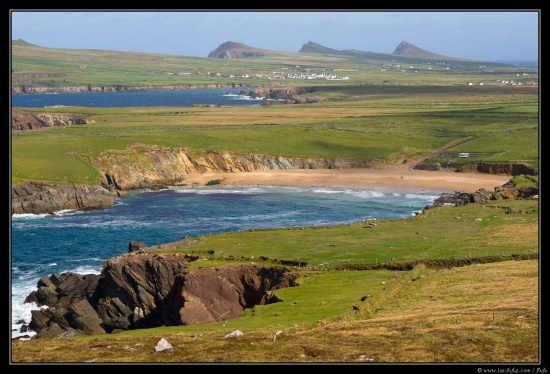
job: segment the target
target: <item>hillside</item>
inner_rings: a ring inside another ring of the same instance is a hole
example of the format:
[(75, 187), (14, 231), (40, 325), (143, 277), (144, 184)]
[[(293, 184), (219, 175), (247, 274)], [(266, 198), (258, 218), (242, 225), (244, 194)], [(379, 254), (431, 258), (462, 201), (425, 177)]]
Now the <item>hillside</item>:
[[(405, 57), (422, 58), (440, 60), (459, 60), (454, 57), (449, 57), (430, 52), (404, 41), (402, 41), (395, 49), (392, 54), (393, 55), (401, 56)], [(335, 49), (325, 47), (317, 43), (309, 42), (303, 45), (299, 52), (302, 53), (314, 53), (335, 54), (355, 56), (378, 55), (381, 53), (354, 50), (356, 49), (339, 51)]]
[(209, 53), (208, 57), (211, 58), (231, 58), (229, 59), (252, 57), (265, 56), (265, 51), (257, 48), (251, 47), (241, 43), (233, 42), (229, 41), (224, 43), (219, 46), (213, 51)]
[(334, 54), (343, 54), (343, 52), (323, 46), (317, 43), (313, 42), (309, 42), (305, 44), (304, 44), (300, 50), (299, 49), (299, 53), (315, 53)]
[[(310, 41), (297, 52), (283, 52), (257, 48), (231, 41), (221, 44), (206, 57), (196, 57), (123, 51), (50, 48), (33, 45), (21, 40), (14, 40), (11, 45), (11, 90), (16, 93), (106, 92), (171, 89), (246, 87), (257, 87), (277, 85), (283, 80), (286, 85), (347, 85), (351, 83), (363, 85), (377, 85), (400, 81), (410, 86), (439, 85), (453, 86), (473, 82), (500, 84), (495, 77), (509, 79), (513, 76), (517, 84), (535, 84), (538, 78), (536, 69), (520, 69), (512, 65), (456, 59), (452, 59), (403, 43), (396, 50), (396, 54), (368, 52), (353, 49), (338, 51)], [(402, 65), (415, 66), (414, 74), (402, 74)], [(333, 73), (330, 78), (346, 76), (346, 80), (324, 79), (327, 72)], [(435, 63), (444, 63), (445, 67), (434, 68)]]
[[(321, 45), (321, 44), (310, 41), (302, 46), (298, 53), (309, 54), (325, 54), (349, 56), (355, 56), (365, 58), (379, 58), (381, 57), (387, 59), (390, 55), (419, 59), (454, 60), (464, 60), (456, 58), (445, 56), (427, 51), (404, 41), (399, 44), (391, 55), (385, 53), (381, 53), (366, 51), (354, 50), (338, 50)], [(218, 58), (241, 59), (249, 57), (270, 56), (274, 53), (281, 53), (253, 47), (240, 43), (228, 41), (220, 45), (207, 56), (210, 58)]]
[(441, 60), (442, 59), (455, 59), (457, 58), (449, 57), (433, 53), (422, 49), (407, 42), (402, 41), (396, 48), (392, 54), (396, 55), (412, 57), (420, 58), (435, 59)]

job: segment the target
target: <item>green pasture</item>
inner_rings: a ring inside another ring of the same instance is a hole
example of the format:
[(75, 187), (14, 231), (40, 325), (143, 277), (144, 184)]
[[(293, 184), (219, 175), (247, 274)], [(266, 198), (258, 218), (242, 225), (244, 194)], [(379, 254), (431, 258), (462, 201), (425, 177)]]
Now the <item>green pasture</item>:
[[(427, 268), (423, 263), (442, 261), (477, 260), (485, 262), (513, 260), (519, 256), (536, 256), (538, 252), (538, 219), (540, 212), (537, 200), (520, 199), (454, 207), (435, 208), (415, 217), (394, 220), (374, 221), (377, 225), (367, 229), (365, 222), (328, 227), (293, 228), (246, 231), (204, 236), (201, 244), (191, 245), (162, 253), (192, 253), (201, 255), (204, 259), (190, 263), (190, 268), (239, 264), (277, 265), (280, 260), (296, 261), (293, 266), (282, 265), (299, 274), (298, 286), (272, 291), (282, 302), (258, 306), (245, 310), (241, 316), (230, 320), (198, 325), (165, 327), (121, 332), (116, 335), (121, 338), (196, 333), (224, 335), (238, 329), (246, 334), (256, 331), (296, 330), (311, 329), (333, 323), (351, 321), (358, 317), (352, 306), (358, 306), (361, 317), (366, 318), (393, 304), (409, 302), (415, 295), (405, 291), (415, 287), (414, 278), (428, 276), (424, 282), (428, 282), (434, 272), (449, 272), (448, 266)], [(411, 270), (353, 270), (354, 266), (379, 265), (383, 263), (394, 266), (419, 261)], [(527, 212), (523, 214), (507, 214), (508, 208)], [(107, 336), (94, 336), (99, 339), (111, 339)], [(476, 268), (488, 265), (472, 265)]]
[[(366, 212), (364, 221), (347, 225), (305, 228), (258, 229), (247, 231), (203, 236), (200, 244), (183, 248), (186, 253), (197, 253), (208, 257), (212, 260), (233, 258), (238, 260), (244, 257), (250, 261), (260, 261), (261, 257), (268, 261), (283, 260), (307, 264), (323, 270), (347, 265), (388, 264), (408, 263), (416, 260), (431, 261), (501, 255), (536, 253), (539, 245), (536, 234), (539, 210), (537, 200), (491, 201), (484, 205), (470, 204), (463, 207), (448, 207), (427, 211), (414, 217), (389, 220), (377, 220)], [(525, 214), (508, 214), (508, 208), (525, 211)], [(194, 266), (202, 266), (199, 260)]]
[(538, 170), (539, 154), (538, 142), (539, 126), (538, 96), (535, 90), (522, 88), (510, 96), (492, 88), (486, 93), (478, 92), (472, 96), (463, 94), (469, 89), (417, 88), (406, 89), (349, 87), (340, 90), (334, 87), (327, 91), (317, 91), (327, 94), (324, 100), (314, 104), (205, 108), (181, 108), (173, 107), (151, 108), (13, 108), (22, 111), (35, 112), (87, 114), (94, 123), (52, 129), (47, 131), (30, 131), (12, 134), (12, 181), (41, 180), (82, 182), (97, 180), (98, 174), (85, 161), (86, 155), (113, 150), (123, 150), (133, 143), (171, 147), (188, 147), (195, 155), (210, 150), (234, 151), (292, 157), (333, 158), (349, 158), (398, 162), (405, 159), (425, 159), (436, 162), (439, 158), (430, 156), (443, 149), (448, 153), (466, 152), (479, 154), (476, 159), (456, 160), (462, 162), (524, 163)]
[[(494, 63), (450, 59), (441, 66), (439, 61), (377, 53), (359, 52), (354, 55), (264, 51), (263, 56), (251, 57), (243, 59), (227, 59), (140, 53), (125, 51), (114, 51), (46, 48), (29, 44), (20, 40), (11, 42), (12, 85), (31, 87), (66, 87), (88, 85), (92, 87), (114, 86), (127, 87), (140, 87), (186, 85), (198, 85), (249, 86), (290, 84), (296, 86), (316, 84), (322, 86), (358, 84), (381, 85), (402, 85), (463, 86), (468, 84), (499, 85), (498, 80), (513, 80), (517, 83), (528, 84), (533, 82), (538, 83), (538, 71), (534, 68), (529, 69)], [(268, 79), (275, 71), (290, 73), (323, 73), (349, 77), (341, 81), (295, 79), (273, 80)]]
[[(433, 271), (417, 264), (412, 270), (353, 270), (354, 266), (361, 267), (385, 264), (395, 266), (408, 263), (482, 259), (486, 258), (513, 259), (517, 256), (529, 256), (538, 253), (538, 225), (539, 209), (537, 200), (512, 200), (504, 202), (490, 202), (484, 205), (471, 204), (461, 207), (447, 207), (430, 210), (415, 217), (394, 220), (372, 221), (377, 225), (366, 229), (366, 222), (328, 227), (288, 228), (244, 231), (202, 236), (199, 244), (165, 252), (172, 253), (177, 252), (199, 254), (206, 259), (190, 263), (190, 269), (208, 266), (220, 266), (241, 263), (276, 265), (280, 261), (295, 261), (289, 268), (299, 273), (298, 286), (274, 291), (275, 295), (284, 302), (258, 306), (245, 311), (242, 316), (228, 321), (181, 327), (171, 327), (123, 332), (122, 336), (145, 336), (162, 333), (224, 331), (229, 332), (239, 329), (244, 332), (262, 329), (314, 328), (318, 324), (354, 319), (353, 305), (359, 306), (363, 315), (370, 315), (393, 300), (397, 293), (408, 287), (413, 278), (425, 275)], [(507, 209), (524, 210), (525, 214), (509, 214)], [(365, 301), (361, 301), (362, 296), (369, 296)]]

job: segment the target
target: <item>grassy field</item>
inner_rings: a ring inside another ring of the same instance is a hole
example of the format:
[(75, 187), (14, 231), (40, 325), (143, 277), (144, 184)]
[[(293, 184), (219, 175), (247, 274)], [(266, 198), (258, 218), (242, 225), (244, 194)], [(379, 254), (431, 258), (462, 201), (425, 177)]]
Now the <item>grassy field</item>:
[[(115, 51), (45, 48), (17, 40), (11, 42), (12, 85), (20, 87), (48, 87), (53, 88), (77, 86), (102, 87), (139, 87), (189, 85), (222, 85), (255, 86), (279, 84), (332, 86), (336, 83), (342, 85), (353, 84), (415, 86), (419, 85), (448, 86), (461, 86), (469, 84), (500, 85), (499, 80), (513, 80), (517, 83), (527, 84), (538, 81), (538, 70), (534, 68), (519, 68), (509, 65), (488, 62), (457, 60), (431, 60), (380, 53), (363, 53), (357, 56), (310, 53), (293, 53), (269, 51), (262, 57), (251, 57), (244, 59), (226, 59)], [(311, 80), (301, 79), (272, 80), (275, 71), (292, 74), (319, 73), (347, 76), (349, 80), (339, 81), (320, 79)]]
[(86, 161), (87, 155), (114, 150), (123, 150), (133, 143), (171, 147), (188, 147), (192, 153), (200, 154), (209, 149), (298, 157), (350, 158), (396, 162), (406, 159), (430, 158), (432, 162), (443, 161), (436, 157), (431, 159), (434, 152), (445, 148), (447, 153), (471, 152), (479, 155), (474, 159), (455, 159), (456, 162), (495, 163), (523, 163), (537, 170), (539, 162), (538, 91), (535, 87), (493, 88), (476, 87), (444, 88), (386, 88), (379, 90), (358, 87), (325, 91), (326, 97), (322, 102), (311, 104), (244, 107), (195, 108), (81, 108), (75, 107), (53, 108), (13, 108), (19, 111), (87, 114), (95, 123), (53, 129), (12, 134), (12, 183), (28, 180), (87, 182), (98, 180), (99, 175)]
[[(299, 286), (273, 291), (283, 301), (246, 310), (241, 317), (217, 323), (135, 330), (109, 335), (82, 336), (69, 339), (12, 341), (12, 362), (164, 362), (197, 363), (247, 362), (420, 363), (535, 363), (540, 360), (539, 319), (538, 200), (510, 200), (478, 205), (439, 208), (414, 218), (379, 222), (369, 230), (361, 223), (328, 228), (288, 229), (245, 232), (206, 236), (204, 243), (181, 248), (177, 252), (204, 254), (207, 260), (193, 262), (193, 267), (229, 265), (240, 263), (277, 264), (273, 259), (300, 261), (289, 269), (299, 274)], [(353, 270), (354, 266), (378, 265), (382, 262), (393, 265), (414, 264), (409, 270)], [(156, 353), (153, 348), (164, 337), (174, 348), (173, 352)], [(243, 332), (243, 336), (230, 339), (224, 336), (236, 330)], [(507, 214), (508, 208), (525, 210), (526, 214)]]
[[(163, 328), (127, 332), (113, 336), (91, 336), (72, 339), (24, 341), (12, 342), (12, 358), (16, 362), (50, 363), (54, 362), (75, 363), (287, 363), (475, 363), (481, 366), (485, 363), (533, 364), (541, 360), (538, 343), (539, 311), (537, 302), (538, 266), (535, 260), (511, 261), (439, 270), (419, 268), (412, 272), (393, 274), (386, 272), (347, 272), (343, 274), (328, 273), (304, 280), (304, 285), (278, 293), (288, 302), (286, 308), (275, 304), (256, 308), (246, 316), (223, 323), (198, 326)], [(315, 290), (324, 289), (326, 297), (301, 297), (294, 291), (301, 287)], [(172, 352), (155, 352), (154, 347), (163, 337), (174, 347)], [(223, 337), (239, 328), (244, 336), (228, 339)], [(374, 294), (370, 301), (362, 303), (358, 300), (366, 291)], [(356, 289), (338, 300), (334, 295), (344, 295), (351, 285)], [(352, 302), (362, 307), (360, 312), (351, 311)], [(341, 305), (339, 313), (334, 317), (333, 304)], [(420, 275), (424, 276), (417, 281), (410, 281)], [(387, 288), (381, 291), (384, 280)], [(281, 331), (274, 341), (273, 335)], [(269, 323), (259, 325), (259, 320)]]
[[(175, 251), (202, 255), (206, 259), (192, 263), (192, 267), (250, 263), (285, 266), (299, 275), (299, 286), (273, 291), (283, 302), (253, 307), (235, 319), (210, 324), (134, 330), (110, 335), (81, 336), (69, 339), (38, 339), (11, 342), (11, 363), (416, 363), (535, 364), (541, 361), (539, 229), (539, 200), (516, 199), (433, 209), (407, 219), (378, 221), (368, 229), (366, 222), (330, 227), (263, 229), (203, 236), (198, 242)], [(195, 157), (210, 149), (296, 157), (349, 158), (398, 162), (408, 159), (442, 162), (437, 153), (470, 152), (475, 158), (452, 160), (465, 163), (523, 163), (539, 171), (539, 91), (527, 82), (538, 81), (538, 71), (498, 65), (481, 68), (477, 62), (450, 65), (450, 70), (423, 60), (373, 54), (364, 57), (280, 53), (244, 60), (211, 59), (111, 51), (62, 50), (38, 47), (19, 41), (12, 44), (12, 85), (33, 87), (110, 86), (132, 86), (225, 84), (284, 87), (282, 83), (269, 81), (266, 76), (280, 68), (333, 72), (351, 77), (348, 82), (285, 80), (284, 85), (314, 85), (321, 101), (312, 104), (247, 107), (191, 108), (12, 108), (19, 111), (87, 114), (95, 123), (11, 134), (11, 182), (44, 181), (98, 182), (101, 177), (88, 161), (91, 156), (128, 149), (133, 143), (187, 148)], [(175, 348), (170, 352), (155, 353), (154, 347), (163, 337)], [(521, 185), (538, 186), (538, 176), (514, 178)], [(222, 75), (245, 73), (262, 78), (229, 80)], [(504, 86), (496, 80), (513, 77), (524, 86)], [(233, 339), (224, 336), (238, 329), (245, 335)], [(220, 77), (201, 74), (209, 71), (222, 73)]]

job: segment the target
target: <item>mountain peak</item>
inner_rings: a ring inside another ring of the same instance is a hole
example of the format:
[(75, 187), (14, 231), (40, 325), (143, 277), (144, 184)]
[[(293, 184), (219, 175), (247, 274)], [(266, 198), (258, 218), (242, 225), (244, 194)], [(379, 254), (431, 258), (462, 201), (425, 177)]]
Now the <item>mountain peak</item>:
[(397, 55), (408, 57), (422, 58), (439, 59), (449, 59), (449, 57), (429, 52), (418, 47), (403, 40), (397, 47), (392, 54)]
[(241, 43), (229, 41), (220, 45), (213, 51), (208, 54), (208, 58), (220, 58), (239, 59), (248, 57), (261, 56), (265, 55), (262, 50), (257, 48), (251, 47)]
[(320, 53), (337, 54), (341, 54), (342, 52), (337, 50), (326, 47), (314, 42), (310, 41), (302, 46), (302, 47), (299, 51), (299, 53)]

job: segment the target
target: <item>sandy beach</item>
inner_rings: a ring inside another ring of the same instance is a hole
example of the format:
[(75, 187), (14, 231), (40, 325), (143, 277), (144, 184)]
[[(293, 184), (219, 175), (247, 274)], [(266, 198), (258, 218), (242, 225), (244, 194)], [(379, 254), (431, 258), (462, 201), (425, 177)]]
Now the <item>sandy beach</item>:
[(245, 186), (263, 185), (276, 186), (299, 186), (345, 188), (381, 188), (404, 189), (434, 191), (443, 193), (454, 192), (463, 192), (472, 193), (482, 188), (491, 191), (509, 181), (513, 177), (505, 175), (497, 175), (474, 173), (465, 173), (434, 171), (426, 171), (396, 168), (398, 169), (344, 169), (340, 170), (328, 169), (308, 169), (276, 170), (253, 172), (227, 173), (208, 173), (197, 175), (189, 175), (186, 181), (188, 185), (198, 185), (203, 186), (211, 180), (222, 179), (222, 185)]

